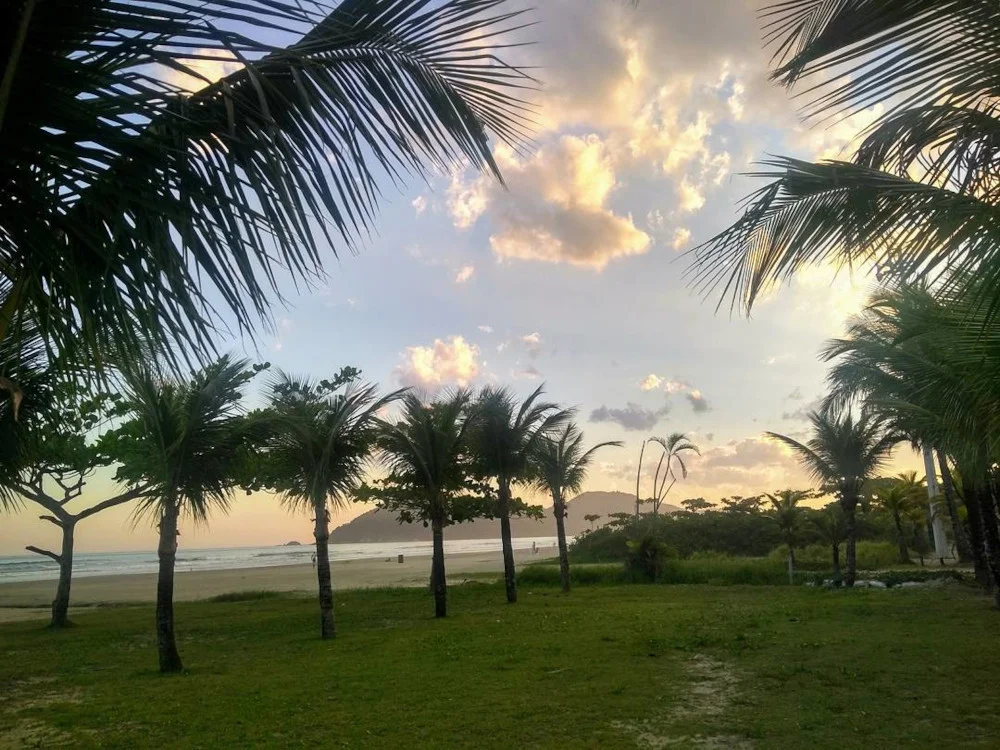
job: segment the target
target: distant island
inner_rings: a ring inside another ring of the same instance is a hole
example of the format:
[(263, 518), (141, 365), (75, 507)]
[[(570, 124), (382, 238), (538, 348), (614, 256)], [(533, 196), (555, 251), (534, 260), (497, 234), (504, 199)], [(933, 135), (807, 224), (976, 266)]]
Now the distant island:
[(293, 541), (285, 542), (282, 546), (302, 546), (302, 543), (298, 541)]
[[(394, 515), (384, 511), (372, 510), (332, 530), (330, 543), (373, 543), (423, 541), (431, 541), (431, 531), (420, 524), (400, 524)], [(635, 495), (623, 492), (586, 492), (567, 502), (567, 535), (576, 535), (591, 527), (584, 517), (591, 514), (603, 516), (596, 525), (605, 524), (610, 514), (625, 512), (632, 513), (635, 508)], [(479, 520), (449, 527), (446, 532), (446, 540), (466, 540), (500, 538), (499, 520)], [(555, 524), (550, 505), (545, 507), (545, 517), (541, 520), (515, 518), (511, 520), (513, 537), (536, 537), (555, 536)], [(676, 506), (664, 505), (660, 512), (667, 513), (679, 510)]]

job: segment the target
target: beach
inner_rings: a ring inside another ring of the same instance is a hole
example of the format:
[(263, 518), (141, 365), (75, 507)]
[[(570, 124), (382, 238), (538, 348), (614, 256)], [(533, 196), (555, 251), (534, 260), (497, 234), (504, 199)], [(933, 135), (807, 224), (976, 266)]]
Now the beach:
[[(261, 590), (314, 593), (317, 585), (315, 572), (311, 564), (266, 567), (178, 572), (175, 576), (174, 601), (192, 601), (238, 591)], [(401, 564), (393, 557), (387, 562), (385, 558), (335, 561), (331, 564), (334, 589), (404, 586), (422, 586), (428, 583), (431, 558), (427, 556), (407, 556)], [(100, 605), (152, 603), (155, 599), (156, 573), (82, 577), (73, 581), (71, 611)], [(47, 618), (56, 585), (53, 580), (0, 583), (0, 622)], [(499, 551), (446, 555), (447, 576), (450, 583), (460, 583), (470, 575), (488, 573), (503, 573), (503, 559)], [(517, 566), (553, 557), (558, 553), (555, 547), (540, 547), (535, 555), (530, 549), (514, 549)]]

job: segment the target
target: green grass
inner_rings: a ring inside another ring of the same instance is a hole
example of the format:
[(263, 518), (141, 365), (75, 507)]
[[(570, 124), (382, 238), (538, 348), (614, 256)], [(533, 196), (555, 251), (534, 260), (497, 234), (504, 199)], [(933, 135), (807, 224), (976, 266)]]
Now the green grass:
[[(318, 612), (312, 599), (288, 597), (221, 603), (182, 603), (177, 606), (179, 645), (189, 672), (165, 677), (157, 674), (151, 608), (94, 610), (77, 616), (77, 627), (61, 633), (31, 622), (0, 625), (0, 747), (38, 746), (109, 747), (441, 747), (608, 748), (696, 747), (799, 748), (991, 747), (1000, 733), (995, 697), (1000, 691), (1000, 617), (986, 598), (965, 587), (892, 591), (829, 591), (796, 587), (592, 586), (564, 595), (548, 587), (523, 587), (517, 606), (504, 605), (502, 586), (471, 584), (452, 589), (452, 617), (435, 622), (428, 593), (416, 589), (348, 592), (337, 597), (338, 639), (318, 641)], [(697, 738), (715, 737), (716, 745), (697, 744)]]
[(282, 592), (270, 590), (246, 590), (217, 595), (209, 598), (208, 601), (218, 603), (225, 603), (255, 601), (268, 599), (283, 598)]

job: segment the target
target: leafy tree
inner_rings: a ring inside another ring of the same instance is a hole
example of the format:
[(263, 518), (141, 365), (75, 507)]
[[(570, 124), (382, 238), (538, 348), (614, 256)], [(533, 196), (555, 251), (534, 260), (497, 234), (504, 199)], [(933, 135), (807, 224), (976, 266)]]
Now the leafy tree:
[(242, 460), (248, 447), (249, 432), (240, 408), (243, 390), (259, 370), (244, 361), (225, 356), (182, 381), (163, 379), (144, 369), (126, 373), (123, 413), (129, 420), (103, 438), (103, 446), (120, 462), (115, 479), (133, 488), (143, 488), (144, 495), (136, 513), (154, 518), (159, 528), (156, 621), (160, 672), (178, 672), (183, 666), (176, 646), (173, 605), (174, 573), (181, 515), (187, 515), (196, 522), (206, 522), (213, 509), (228, 512), (235, 488), (240, 484)]
[[(684, 461), (684, 454), (689, 453), (700, 455), (700, 449), (683, 433), (671, 433), (667, 438), (657, 437), (650, 438), (648, 442), (658, 444), (662, 450), (654, 476), (653, 493), (649, 501), (652, 506), (654, 515), (658, 515), (659, 509), (667, 496), (677, 481), (676, 468), (680, 469), (682, 478), (687, 478), (687, 467)], [(642, 456), (640, 455), (640, 472)]]
[[(264, 315), (280, 269), (298, 281), (311, 281), (320, 271), (325, 247), (354, 249), (374, 223), (382, 183), (464, 162), (498, 177), (489, 136), (516, 146), (522, 141), (526, 110), (518, 96), (528, 83), (525, 74), (498, 58), (521, 19), (500, 0), (344, 0), (336, 4), (294, 0), (174, 0), (165, 4), (111, 0), (31, 0), (0, 5), (0, 127), (5, 143), (0, 163), (0, 286), (10, 290), (9, 304), (0, 307), (0, 341), (12, 332), (12, 317), (30, 306), (53, 351), (123, 349), (134, 358), (146, 335), (165, 353), (179, 340), (187, 353), (209, 354), (220, 307), (245, 331), (254, 329)], [(232, 72), (215, 82), (198, 71), (199, 62), (238, 59)], [(275, 38), (298, 39), (276, 49)]]
[(516, 581), (510, 523), (512, 500), (512, 487), (517, 484), (530, 484), (533, 479), (533, 465), (531, 460), (540, 441), (565, 425), (571, 418), (573, 412), (560, 408), (557, 404), (540, 400), (544, 392), (542, 385), (519, 404), (510, 388), (488, 386), (481, 391), (473, 409), (472, 447), (480, 473), (496, 481), (498, 492), (498, 514), (500, 519), (505, 573), (505, 589), (508, 603), (515, 603), (517, 598)]
[(720, 502), (726, 512), (741, 514), (756, 514), (760, 513), (764, 503), (764, 496), (752, 496), (744, 497), (739, 495), (726, 498), (721, 498)]
[(700, 497), (698, 498), (691, 498), (683, 500), (680, 504), (687, 512), (695, 513), (712, 509), (715, 507), (712, 503)]
[(335, 636), (332, 581), (329, 561), (330, 505), (343, 508), (360, 486), (377, 438), (378, 413), (402, 395), (401, 390), (380, 397), (375, 386), (357, 383), (358, 371), (346, 367), (335, 378), (317, 383), (280, 373), (270, 387), (267, 408), (254, 416), (254, 423), (261, 425), (265, 435), (257, 469), (259, 485), (277, 492), (290, 511), (312, 513), (316, 551), (321, 638), (327, 639)]
[(786, 545), (787, 549), (789, 584), (794, 584), (794, 570), (795, 564), (794, 549), (802, 544), (802, 540), (804, 521), (803, 509), (799, 503), (816, 496), (811, 490), (795, 490), (787, 489), (766, 495), (771, 507), (769, 515), (780, 531), (782, 542)]
[(600, 520), (603, 516), (600, 514), (585, 514), (584, 518), (591, 526), (591, 530), (594, 530), (595, 526), (594, 525), (596, 521)]
[(887, 430), (883, 422), (867, 413), (856, 418), (849, 411), (839, 416), (814, 411), (810, 416), (813, 436), (804, 444), (786, 436), (771, 432), (767, 434), (790, 448), (797, 454), (800, 461), (817, 480), (834, 487), (845, 514), (847, 542), (847, 570), (845, 582), (848, 587), (853, 587), (856, 575), (856, 511), (865, 481), (871, 478), (886, 460), (899, 439), (895, 433)]
[(548, 492), (553, 500), (553, 511), (556, 521), (562, 591), (568, 592), (570, 588), (569, 564), (565, 530), (566, 500), (567, 493), (575, 493), (581, 490), (594, 455), (600, 448), (624, 445), (619, 441), (607, 441), (596, 445), (585, 451), (583, 445), (583, 434), (573, 422), (567, 422), (560, 432), (550, 437), (545, 437), (536, 443), (532, 457), (534, 484), (538, 490)]
[(490, 486), (474, 477), (466, 440), (469, 424), (466, 411), (470, 401), (469, 392), (461, 391), (427, 405), (412, 393), (402, 397), (402, 417), (396, 422), (382, 422), (377, 442), (378, 449), (390, 472), (388, 476), (363, 487), (357, 494), (358, 501), (376, 501), (380, 507), (396, 514), (403, 523), (421, 522), (432, 529), (433, 550), (431, 579), (435, 603), (435, 616), (441, 618), (447, 615), (447, 588), (445, 572), (444, 529), (450, 525), (478, 518), (491, 517), (496, 507), (496, 499)]
[(74, 511), (72, 507), (83, 494), (85, 487), (96, 472), (112, 465), (117, 458), (93, 434), (101, 428), (107, 428), (116, 411), (117, 394), (90, 394), (81, 386), (65, 380), (54, 384), (55, 391), (46, 420), (34, 420), (24, 465), (10, 487), (23, 498), (39, 506), (47, 512), (39, 518), (53, 523), (61, 532), (61, 544), (59, 553), (28, 545), (27, 550), (49, 557), (60, 567), (56, 595), (52, 605), (52, 627), (69, 626), (68, 612), (72, 579), (75, 531), (78, 523), (105, 510), (144, 497), (146, 487), (136, 486), (115, 493), (101, 501)]

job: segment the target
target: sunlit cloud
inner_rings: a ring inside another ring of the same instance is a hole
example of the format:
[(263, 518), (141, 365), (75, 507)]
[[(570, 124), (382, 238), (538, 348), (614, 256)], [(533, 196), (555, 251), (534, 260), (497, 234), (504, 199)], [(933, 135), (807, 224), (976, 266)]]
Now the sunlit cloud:
[(465, 386), (477, 379), (481, 373), (482, 367), (479, 361), (480, 351), (479, 347), (469, 343), (461, 336), (451, 336), (446, 340), (436, 339), (432, 346), (417, 346), (409, 347), (400, 356), (402, 361), (394, 370), (395, 379), (402, 385), (433, 391), (445, 386), (454, 385)]
[(454, 280), (456, 284), (463, 284), (469, 281), (473, 276), (475, 272), (474, 266), (470, 265), (466, 265), (459, 269), (456, 273)]

